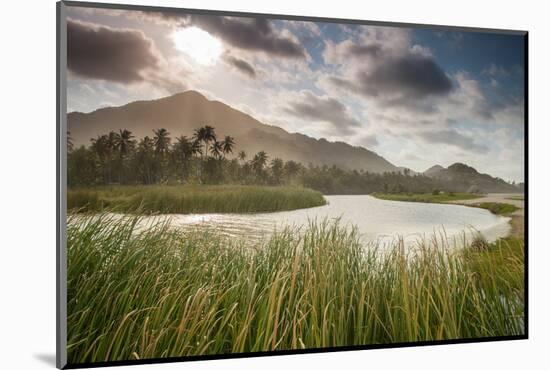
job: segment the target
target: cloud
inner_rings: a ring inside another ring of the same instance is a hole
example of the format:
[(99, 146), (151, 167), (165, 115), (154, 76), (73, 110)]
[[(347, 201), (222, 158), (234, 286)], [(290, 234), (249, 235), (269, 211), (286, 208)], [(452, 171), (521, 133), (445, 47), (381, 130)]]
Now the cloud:
[(244, 60), (233, 56), (228, 54), (226, 54), (223, 58), (225, 62), (232, 66), (238, 71), (243, 74), (253, 79), (257, 77), (257, 74), (255, 69), (251, 64)]
[(252, 18), (230, 17), (199, 15), (190, 15), (184, 23), (189, 26), (194, 25), (221, 39), (233, 47), (244, 50), (262, 52), (272, 56), (287, 58), (302, 59), (306, 58), (306, 52), (296, 39), (292, 37), (288, 32), (286, 34), (276, 32), (270, 20), (263, 18)]
[(386, 60), (371, 73), (362, 73), (360, 78), (361, 90), (371, 95), (376, 95), (380, 91), (386, 91), (394, 93), (401, 93), (411, 97), (416, 97), (420, 98), (432, 95), (444, 95), (450, 92), (452, 87), (451, 81), (433, 59), (424, 56), (412, 54)]
[(170, 93), (182, 92), (187, 86), (181, 77), (189, 74), (188, 67), (183, 65), (179, 62), (173, 62), (165, 60), (156, 48), (154, 42), (145, 35), (142, 31), (124, 28), (115, 28), (81, 21), (67, 20), (67, 58), (68, 68), (71, 73), (83, 79), (129, 84), (143, 83), (145, 88), (151, 88), (151, 86)]
[(345, 105), (333, 98), (326, 96), (318, 96), (309, 91), (303, 90), (290, 101), (284, 109), (285, 112), (303, 120), (309, 120), (325, 122), (330, 124), (333, 130), (342, 135), (348, 135), (354, 133), (356, 128), (360, 127), (361, 123), (351, 115)]
[(477, 143), (472, 137), (464, 135), (453, 129), (444, 129), (440, 130), (425, 131), (417, 134), (428, 143), (439, 144), (444, 144), (453, 146), (467, 151), (471, 151), (479, 153), (485, 153), (489, 150), (487, 146)]
[(69, 70), (77, 75), (85, 78), (127, 83), (144, 81), (144, 71), (151, 68), (156, 68), (160, 61), (153, 48), (153, 42), (140, 31), (127, 29), (118, 29), (79, 21), (67, 20), (67, 60)]
[(382, 48), (381, 46), (376, 44), (368, 45), (362, 45), (350, 44), (348, 48), (349, 53), (354, 56), (358, 57), (365, 56), (376, 56), (381, 52)]
[(372, 134), (369, 134), (365, 135), (359, 139), (359, 144), (367, 148), (371, 148), (379, 145), (379, 142), (376, 136)]
[[(510, 122), (510, 120), (521, 123), (523, 122), (523, 113), (519, 114), (518, 108), (523, 107), (523, 99), (509, 95), (497, 86), (490, 80), (486, 85), (475, 79), (467, 72), (461, 71), (454, 74), (453, 78), (456, 82), (457, 87), (449, 99), (449, 113), (456, 120), (465, 120), (481, 122), (490, 122), (502, 124)], [(505, 111), (509, 113), (515, 112), (517, 113), (505, 120), (502, 114)]]
[(411, 100), (419, 100), (430, 97), (444, 96), (450, 93), (453, 87), (451, 80), (433, 58), (429, 50), (418, 45), (409, 46), (404, 49), (389, 48), (385, 45), (379, 43), (361, 44), (347, 40), (339, 44), (327, 43), (324, 55), (327, 63), (331, 64), (335, 63), (343, 65), (348, 69), (348, 73), (342, 76), (332, 76), (328, 79), (333, 85), (350, 91), (361, 96), (374, 97), (388, 101), (397, 100), (402, 104), (404, 99)]
[(508, 70), (501, 66), (491, 63), (491, 64), (482, 70), (481, 74), (483, 75), (487, 75), (493, 77), (507, 77), (511, 74)]

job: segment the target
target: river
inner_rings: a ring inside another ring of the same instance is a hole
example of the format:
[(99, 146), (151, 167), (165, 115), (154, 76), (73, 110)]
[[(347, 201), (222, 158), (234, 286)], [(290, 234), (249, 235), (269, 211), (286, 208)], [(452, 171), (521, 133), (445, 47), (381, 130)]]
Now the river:
[(368, 195), (334, 195), (325, 197), (329, 203), (324, 206), (283, 212), (252, 214), (202, 214), (172, 215), (168, 216), (173, 226), (186, 228), (193, 227), (203, 227), (218, 230), (228, 235), (255, 239), (268, 237), (274, 230), (279, 230), (287, 226), (306, 228), (310, 220), (330, 220), (340, 219), (340, 224), (349, 227), (355, 225), (363, 241), (386, 244), (391, 243), (401, 237), (407, 246), (422, 238), (430, 238), (434, 235), (445, 236), (452, 244), (456, 242), (462, 246), (465, 235), (467, 239), (479, 231), (489, 242), (504, 236), (510, 231), (509, 218), (495, 215), (486, 210), (467, 206), (455, 205), (381, 200)]

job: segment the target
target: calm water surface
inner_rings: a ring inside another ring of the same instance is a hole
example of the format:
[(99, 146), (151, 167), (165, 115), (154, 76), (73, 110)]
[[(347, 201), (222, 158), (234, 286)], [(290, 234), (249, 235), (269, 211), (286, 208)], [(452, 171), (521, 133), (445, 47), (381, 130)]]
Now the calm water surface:
[(268, 237), (273, 231), (289, 226), (305, 228), (310, 220), (333, 220), (340, 219), (341, 224), (347, 226), (356, 225), (363, 241), (389, 243), (402, 236), (406, 244), (414, 243), (420, 238), (428, 238), (436, 234), (440, 236), (444, 233), (451, 240), (463, 240), (464, 236), (471, 237), (473, 230), (480, 231), (490, 242), (505, 235), (510, 231), (509, 218), (495, 215), (484, 209), (455, 205), (402, 202), (382, 200), (366, 195), (337, 195), (325, 197), (329, 203), (325, 206), (284, 212), (253, 214), (206, 214), (172, 215), (168, 216), (173, 226), (186, 228), (191, 227), (203, 227), (216, 229), (228, 235), (256, 239)]

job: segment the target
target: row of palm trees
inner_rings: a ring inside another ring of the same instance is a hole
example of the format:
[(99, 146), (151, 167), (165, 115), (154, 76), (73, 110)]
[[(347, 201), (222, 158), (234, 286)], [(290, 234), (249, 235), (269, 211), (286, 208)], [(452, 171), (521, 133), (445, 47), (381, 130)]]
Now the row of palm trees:
[[(227, 135), (223, 140), (218, 141), (213, 127), (207, 125), (195, 130), (192, 138), (182, 135), (176, 138), (176, 146), (182, 154), (190, 156), (198, 154), (204, 157), (208, 157), (208, 152), (215, 158), (225, 158), (226, 155), (232, 153), (235, 142), (233, 137)], [(135, 146), (136, 141), (132, 132), (126, 129), (122, 129), (118, 132), (112, 131), (108, 134), (101, 135), (96, 138), (91, 139), (92, 148), (101, 158), (116, 153), (123, 159)], [(169, 151), (171, 144), (170, 133), (164, 128), (152, 130), (154, 134), (153, 138), (146, 136), (138, 142), (138, 146), (154, 148), (154, 152), (159, 156), (165, 156)], [(69, 152), (75, 149), (69, 131), (68, 136), (68, 148)]]
[[(90, 160), (101, 174), (104, 183), (124, 183), (129, 181), (129, 177), (138, 175), (143, 183), (156, 183), (164, 181), (168, 176), (167, 171), (177, 171), (181, 182), (186, 182), (191, 174), (192, 166), (196, 171), (196, 176), (199, 182), (215, 181), (222, 182), (224, 169), (228, 166), (227, 157), (232, 154), (236, 144), (234, 138), (228, 135), (219, 141), (213, 126), (206, 125), (195, 130), (191, 137), (180, 135), (172, 142), (170, 134), (165, 128), (155, 129), (152, 136), (146, 136), (137, 141), (132, 132), (126, 129), (110, 132), (91, 139), (90, 151), (92, 156)], [(240, 166), (239, 170), (263, 179), (267, 182), (265, 170), (268, 163), (268, 154), (264, 151), (260, 151), (247, 163), (247, 154), (241, 150), (231, 162)], [(281, 176), (284, 163), (281, 159), (274, 159), (273, 162), (276, 176)], [(67, 139), (67, 148), (70, 154), (75, 152), (73, 141), (69, 131)], [(88, 150), (86, 147), (76, 150)], [(232, 170), (236, 170), (235, 165)]]
[(373, 192), (430, 192), (434, 189), (442, 189), (446, 191), (460, 191), (460, 184), (449, 183), (423, 176), (398, 173), (389, 173), (379, 174), (345, 169), (334, 166), (305, 166), (293, 160), (285, 161), (279, 158), (270, 158), (265, 151), (258, 152), (249, 159), (243, 150), (232, 156), (237, 144), (231, 135), (219, 140), (213, 127), (206, 125), (195, 130), (191, 136), (181, 135), (172, 140), (168, 131), (163, 128), (153, 130), (153, 135), (137, 140), (131, 131), (127, 130), (112, 131), (92, 139), (89, 147), (75, 148), (71, 137), (68, 134), (67, 147), (69, 152), (68, 163), (68, 175), (69, 185), (84, 185), (117, 183), (126, 184), (154, 184), (171, 182), (186, 183), (279, 185), (284, 184), (295, 184), (309, 187), (327, 194), (361, 194)]

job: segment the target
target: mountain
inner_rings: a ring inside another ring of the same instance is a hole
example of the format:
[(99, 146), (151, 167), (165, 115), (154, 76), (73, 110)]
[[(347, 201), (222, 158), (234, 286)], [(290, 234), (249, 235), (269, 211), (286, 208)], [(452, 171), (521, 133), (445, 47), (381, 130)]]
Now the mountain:
[(172, 138), (182, 135), (192, 136), (194, 130), (205, 125), (213, 126), (219, 138), (223, 138), (226, 134), (234, 137), (236, 144), (235, 152), (244, 150), (250, 159), (255, 153), (263, 150), (272, 158), (278, 157), (287, 160), (294, 160), (304, 164), (325, 165), (335, 165), (340, 167), (380, 173), (398, 171), (397, 167), (379, 155), (362, 147), (352, 146), (342, 142), (331, 142), (325, 139), (315, 139), (299, 133), (290, 133), (281, 128), (262, 123), (254, 118), (219, 101), (212, 101), (195, 91), (189, 91), (156, 100), (132, 102), (123, 106), (103, 108), (89, 113), (73, 112), (68, 114), (68, 128), (76, 146), (89, 145), (90, 139), (113, 130), (130, 129), (136, 138), (153, 135), (152, 129), (164, 128), (168, 130)]
[(434, 165), (422, 173), (426, 176), (430, 177), (434, 177), (439, 173), (444, 170), (445, 170), (445, 168), (439, 165)]
[(480, 173), (474, 168), (462, 163), (455, 163), (446, 168), (436, 164), (423, 173), (426, 176), (445, 182), (453, 184), (453, 188), (459, 189), (461, 191), (490, 193), (493, 192), (517, 192), (522, 191), (516, 186), (508, 183), (502, 179), (497, 177), (493, 177), (487, 174)]

